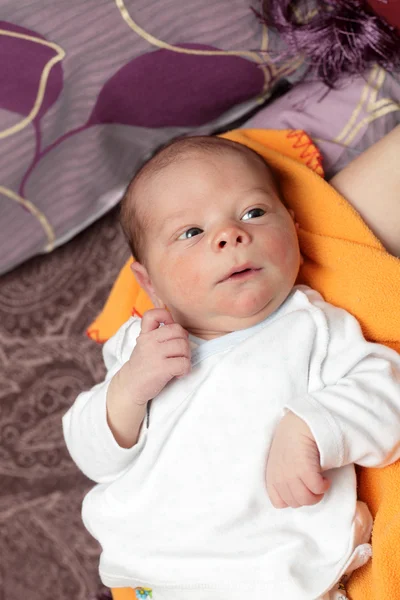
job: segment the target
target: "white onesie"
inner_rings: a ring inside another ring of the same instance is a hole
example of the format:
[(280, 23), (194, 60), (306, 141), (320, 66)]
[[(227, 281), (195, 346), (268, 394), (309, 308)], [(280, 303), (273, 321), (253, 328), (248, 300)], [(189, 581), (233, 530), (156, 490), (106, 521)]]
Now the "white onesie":
[[(199, 345), (192, 353), (192, 371), (186, 378), (171, 381), (152, 403), (148, 423), (144, 421), (138, 442), (132, 449), (119, 448), (106, 422), (106, 394), (109, 381), (130, 357), (140, 330), (140, 319), (130, 319), (104, 347), (104, 358), (108, 373), (104, 382), (81, 394), (63, 419), (65, 440), (73, 459), (86, 475), (98, 483), (84, 499), (82, 520), (103, 548), (99, 574), (107, 586), (152, 589), (152, 600), (314, 600), (324, 596), (354, 562), (360, 562), (360, 541), (354, 463), (370, 467), (387, 465), (400, 457), (400, 356), (385, 346), (365, 342), (357, 321), (347, 313), (324, 302), (316, 292), (304, 286), (294, 288), (285, 303), (266, 320), (250, 329), (234, 332)], [(314, 506), (280, 510), (273, 508), (266, 491), (265, 474), (268, 451), (278, 422), (288, 408), (307, 422), (318, 444), (322, 466), (332, 485), (322, 501)]]

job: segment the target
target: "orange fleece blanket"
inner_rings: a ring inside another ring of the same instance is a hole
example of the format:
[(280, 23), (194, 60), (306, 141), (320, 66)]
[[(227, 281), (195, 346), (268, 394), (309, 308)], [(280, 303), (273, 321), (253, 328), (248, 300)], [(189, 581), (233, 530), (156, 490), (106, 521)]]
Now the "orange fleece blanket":
[[(390, 346), (400, 352), (400, 304), (398, 299), (400, 286), (400, 260), (388, 254), (358, 214), (346, 200), (324, 181), (319, 152), (304, 131), (242, 130), (231, 131), (223, 136), (251, 147), (264, 157), (277, 172), (287, 205), (294, 210), (299, 227), (300, 246), (305, 260), (299, 275), (299, 281), (319, 291), (327, 301), (346, 309), (358, 319), (367, 338)], [(399, 600), (400, 594), (400, 462), (383, 469), (358, 469), (359, 498), (366, 501), (375, 519), (372, 541), (374, 559), (354, 573), (346, 587), (351, 600)], [(152, 306), (144, 291), (140, 289), (130, 270), (128, 261), (119, 276), (102, 313), (88, 330), (88, 335), (97, 341), (107, 340), (131, 314), (141, 315)], [(113, 590), (115, 600), (132, 600), (137, 597), (133, 590)]]

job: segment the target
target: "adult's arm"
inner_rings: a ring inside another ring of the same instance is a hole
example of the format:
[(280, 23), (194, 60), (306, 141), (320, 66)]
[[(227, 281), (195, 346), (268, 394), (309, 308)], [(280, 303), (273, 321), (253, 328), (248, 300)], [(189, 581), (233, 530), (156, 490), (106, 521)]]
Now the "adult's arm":
[(333, 177), (330, 181), (331, 185), (354, 206), (369, 227), (391, 254), (400, 257), (400, 124), (388, 134), (364, 152)]

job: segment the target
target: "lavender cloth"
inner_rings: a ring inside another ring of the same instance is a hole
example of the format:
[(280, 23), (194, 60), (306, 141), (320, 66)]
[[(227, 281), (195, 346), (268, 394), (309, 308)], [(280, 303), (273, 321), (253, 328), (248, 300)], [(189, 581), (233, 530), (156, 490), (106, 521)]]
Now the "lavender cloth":
[(341, 82), (338, 88), (332, 90), (320, 81), (304, 81), (296, 85), (289, 92), (261, 110), (244, 125), (245, 127), (287, 129), (303, 129), (311, 136), (322, 152), (324, 170), (328, 179), (344, 167), (354, 158), (394, 128), (400, 121), (400, 73), (389, 73), (376, 66), (362, 77), (354, 77)]

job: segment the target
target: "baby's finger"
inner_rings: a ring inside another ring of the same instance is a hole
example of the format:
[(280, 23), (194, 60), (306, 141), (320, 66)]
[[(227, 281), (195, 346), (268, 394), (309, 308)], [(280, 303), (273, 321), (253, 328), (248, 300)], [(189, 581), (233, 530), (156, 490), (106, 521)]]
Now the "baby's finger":
[(302, 480), (307, 488), (315, 495), (321, 495), (325, 494), (328, 490), (330, 486), (330, 481), (322, 475), (324, 474), (317, 471), (311, 471), (302, 476)]
[(278, 509), (286, 508), (288, 507), (287, 503), (283, 501), (279, 493), (274, 485), (267, 485), (267, 490), (269, 497), (270, 500), (273, 506)]
[(174, 323), (173, 319), (171, 315), (166, 309), (156, 308), (145, 312), (142, 319), (141, 324), (141, 333), (147, 333), (154, 330), (159, 328), (160, 324), (162, 323), (166, 325)]
[(293, 496), (300, 506), (304, 506), (315, 505), (323, 498), (323, 494), (317, 495), (312, 492), (301, 479), (297, 479), (290, 482), (290, 488)]
[(163, 343), (162, 348), (162, 352), (165, 358), (170, 358), (181, 357), (190, 358), (191, 353), (190, 348), (188, 341), (181, 339), (173, 339), (167, 341)]
[(163, 343), (169, 340), (176, 339), (182, 339), (187, 340), (189, 335), (187, 331), (180, 325), (176, 323), (172, 323), (174, 324), (169, 324), (159, 328), (156, 333), (156, 338), (157, 342)]
[(168, 371), (171, 377), (171, 378), (175, 377), (179, 378), (185, 376), (190, 372), (191, 366), (190, 359), (181, 356), (179, 357), (168, 358)]
[(289, 507), (294, 508), (298, 508), (300, 505), (297, 501), (292, 492), (291, 487), (291, 483), (290, 485), (286, 482), (280, 482), (279, 487), (279, 493), (282, 499), (287, 505)]

